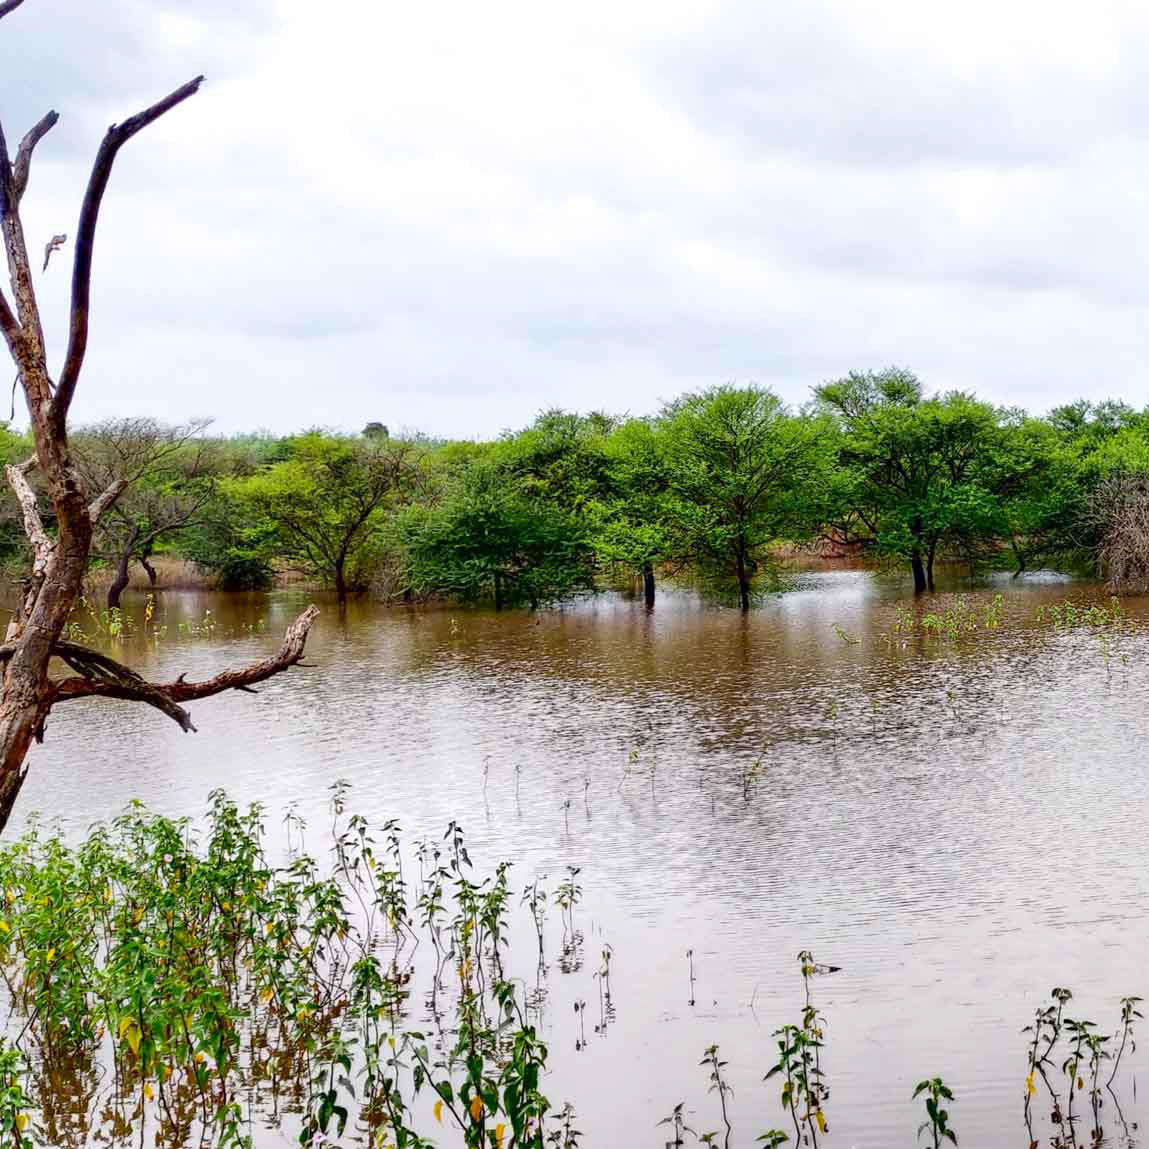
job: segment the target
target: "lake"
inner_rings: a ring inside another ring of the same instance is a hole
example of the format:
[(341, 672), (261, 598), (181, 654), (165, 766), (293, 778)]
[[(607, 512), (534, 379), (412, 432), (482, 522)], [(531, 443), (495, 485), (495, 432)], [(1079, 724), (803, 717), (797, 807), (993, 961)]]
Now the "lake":
[[(213, 787), (268, 806), (270, 827), (289, 803), (320, 825), (330, 784), (350, 780), (353, 806), (375, 821), (398, 818), (409, 840), (441, 835), (450, 818), (463, 824), (478, 869), (511, 860), (515, 891), (539, 874), (580, 866), (585, 959), (574, 973), (552, 969), (543, 1036), (552, 1044), (548, 1096), (574, 1103), (587, 1147), (663, 1146), (668, 1134), (655, 1123), (682, 1100), (697, 1130), (721, 1128), (700, 1058), (715, 1041), (729, 1065), (735, 1145), (748, 1146), (769, 1126), (786, 1127), (775, 1084), (760, 1080), (774, 1060), (774, 1028), (801, 1018), (802, 984), (795, 956), (802, 948), (842, 969), (814, 986), (827, 1023), (829, 1146), (913, 1145), (922, 1105), (909, 1099), (916, 1081), (940, 1073), (958, 1095), (950, 1116), (964, 1146), (1025, 1146), (1026, 1039), (1019, 1033), (1056, 984), (1074, 989), (1073, 1010), (1115, 1030), (1120, 996), (1149, 991), (1149, 767), (1145, 751), (1149, 686), (1149, 601), (1128, 599), (1120, 627), (1058, 626), (1048, 608), (1065, 600), (1106, 602), (1102, 588), (1050, 578), (996, 581), (914, 602), (904, 581), (858, 570), (804, 573), (745, 616), (687, 593), (662, 593), (654, 612), (618, 594), (539, 614), (352, 605), (343, 619), (329, 602), (311, 635), (307, 664), (259, 689), (192, 704), (194, 736), (144, 706), (90, 700), (58, 708), (37, 748), (10, 834), (36, 809), (76, 834), (136, 797), (163, 814), (200, 814)], [(151, 636), (141, 596), (125, 600), (137, 633), (102, 641), (150, 678), (205, 675), (269, 649), (307, 599), (294, 592), (247, 596), (174, 591), (160, 594)], [(612, 948), (613, 1021), (576, 1050), (575, 1001), (598, 1002), (594, 975), (604, 943)], [(1111, 1138), (1131, 1145), (1146, 1114), (1130, 1083), (1147, 1068), (1142, 1051), (1123, 1062), (1119, 1094), (1128, 1140), (1111, 1100), (1104, 1111)], [(1035, 1135), (1048, 1145), (1048, 1103), (1037, 1097)], [(922, 632), (922, 615), (949, 611), (949, 630)], [(281, 1132), (258, 1144), (287, 1144)]]

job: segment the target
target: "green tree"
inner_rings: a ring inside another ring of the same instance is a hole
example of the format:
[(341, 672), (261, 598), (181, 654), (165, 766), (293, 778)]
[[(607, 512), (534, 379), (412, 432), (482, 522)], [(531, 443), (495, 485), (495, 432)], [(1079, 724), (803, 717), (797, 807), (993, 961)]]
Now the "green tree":
[(916, 592), (934, 588), (934, 560), (946, 541), (968, 549), (974, 542), (1007, 534), (1006, 502), (1025, 476), (1034, 474), (1035, 460), (1019, 449), (1007, 414), (960, 391), (926, 399), (920, 381), (909, 371), (893, 368), (877, 373), (856, 373), (816, 389), (817, 403), (841, 422), (839, 449), (841, 515), (856, 517), (880, 550), (909, 560)]
[(642, 579), (645, 604), (652, 608), (656, 597), (656, 567), (680, 558), (686, 546), (677, 527), (684, 519), (672, 493), (665, 437), (654, 420), (636, 419), (627, 421), (617, 426), (605, 443), (606, 470), (597, 496), (587, 505), (596, 552), (605, 563), (632, 571)]
[(742, 610), (749, 610), (752, 579), (762, 560), (765, 546), (782, 538), (798, 536), (808, 530), (808, 499), (823, 482), (825, 452), (821, 450), (823, 427), (819, 420), (792, 416), (772, 391), (757, 387), (722, 386), (683, 396), (663, 410), (670, 492), (675, 496), (681, 530), (696, 558), (734, 576)]
[(535, 608), (593, 586), (593, 556), (584, 521), (553, 501), (531, 496), (499, 466), (484, 460), (455, 475), (443, 500), (435, 507), (418, 509), (407, 515), (405, 535), (411, 583), (419, 594), (443, 594), (471, 602), (491, 594), (496, 609), (523, 604)]
[(350, 591), (364, 589), (370, 574), (365, 559), (369, 548), (387, 519), (413, 498), (422, 480), (421, 452), (413, 444), (391, 440), (340, 439), (313, 433), (293, 442), (290, 457), (249, 477), (229, 480), (224, 487), (260, 548), (333, 585), (339, 604), (345, 603)]

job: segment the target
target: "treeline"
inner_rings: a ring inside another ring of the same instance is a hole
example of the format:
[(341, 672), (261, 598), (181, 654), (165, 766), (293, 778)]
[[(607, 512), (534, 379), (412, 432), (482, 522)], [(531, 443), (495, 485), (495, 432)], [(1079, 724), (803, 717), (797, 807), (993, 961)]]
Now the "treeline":
[[(1149, 415), (1119, 402), (1077, 402), (1038, 418), (958, 391), (930, 397), (912, 372), (857, 373), (817, 388), (802, 410), (792, 410), (765, 388), (724, 386), (682, 396), (648, 418), (546, 411), (527, 429), (485, 443), (393, 436), (378, 422), (353, 437), (314, 431), (290, 437), (213, 437), (203, 422), (171, 428), (149, 420), (118, 420), (76, 431), (75, 450), (95, 490), (121, 477), (130, 483), (101, 526), (96, 560), (114, 571), (108, 602), (115, 605), (135, 565), (154, 575), (151, 558), (166, 551), (192, 561), (227, 588), (267, 587), (280, 572), (298, 571), (335, 589), (340, 599), (369, 589), (388, 599), (488, 599), (498, 606), (542, 606), (613, 580), (640, 585), (651, 604), (661, 577), (685, 575), (729, 591), (745, 610), (780, 544), (831, 547), (906, 566), (918, 591), (932, 589), (940, 560), (1025, 570), (1044, 563), (1099, 562), (1122, 588), (1141, 586), (1149, 573)], [(13, 499), (7, 539), (13, 551), (22, 545)], [(9, 432), (4, 452), (15, 461), (28, 446)]]

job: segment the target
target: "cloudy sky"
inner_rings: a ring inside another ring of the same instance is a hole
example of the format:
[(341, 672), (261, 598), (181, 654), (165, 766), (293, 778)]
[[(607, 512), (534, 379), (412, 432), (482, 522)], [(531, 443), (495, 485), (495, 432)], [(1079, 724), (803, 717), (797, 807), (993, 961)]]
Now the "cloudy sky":
[[(731, 380), (766, 383), (797, 404), (814, 384), (853, 369), (903, 363), (937, 389), (960, 387), (1037, 410), (1083, 395), (1149, 403), (1149, 7), (1139, 2), (845, 0), (581, 0), (577, 3), (451, 0), (31, 0), (0, 24), (0, 108), (10, 141), (51, 106), (63, 121), (41, 146), (24, 210), (32, 243), (73, 230), (89, 162), (104, 128), (202, 71), (209, 84), (121, 154), (98, 241), (91, 348), (75, 411), (84, 420), (114, 415), (214, 416), (219, 430), (360, 427), (367, 419), (441, 434), (481, 436), (524, 423), (545, 406), (643, 413), (683, 390)], [(53, 333), (64, 331), (69, 250), (42, 278), (43, 305)]]

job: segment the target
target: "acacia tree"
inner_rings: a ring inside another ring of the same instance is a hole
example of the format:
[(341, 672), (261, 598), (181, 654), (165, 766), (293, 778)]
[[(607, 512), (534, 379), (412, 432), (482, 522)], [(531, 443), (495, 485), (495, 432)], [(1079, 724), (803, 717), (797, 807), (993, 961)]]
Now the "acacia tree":
[(804, 505), (811, 491), (820, 487), (823, 453), (819, 448), (822, 429), (816, 420), (792, 417), (772, 391), (757, 387), (721, 386), (681, 397), (664, 411), (669, 484), (684, 519), (681, 529), (697, 558), (734, 572), (742, 611), (750, 610), (752, 580), (758, 568), (763, 547), (787, 534), (801, 534), (805, 529)]
[(328, 581), (334, 587), (339, 604), (344, 604), (351, 590), (363, 589), (366, 573), (359, 561), (384, 518), (408, 501), (423, 479), (420, 453), (414, 444), (392, 440), (372, 439), (360, 442), (311, 434), (294, 443), (290, 457), (254, 475), (226, 483), (224, 487), (256, 529), (263, 524), (271, 552)]
[(116, 609), (129, 582), (131, 564), (140, 563), (153, 586), (158, 579), (149, 559), (158, 543), (196, 524), (209, 502), (213, 492), (211, 452), (200, 437), (211, 421), (202, 418), (174, 427), (146, 417), (110, 419), (72, 434), (77, 464), (90, 489), (104, 489), (121, 478), (129, 485), (95, 528), (93, 556), (112, 564), (116, 573), (107, 591), (107, 608)]
[(653, 420), (633, 419), (619, 425), (606, 440), (607, 481), (602, 484), (602, 493), (589, 504), (588, 511), (593, 527), (593, 542), (600, 559), (629, 570), (642, 577), (644, 603), (651, 609), (656, 601), (656, 568), (681, 558), (686, 548), (674, 526), (684, 518), (675, 511), (664, 439)]
[(841, 513), (856, 516), (880, 549), (909, 560), (916, 594), (934, 589), (934, 560), (944, 542), (1003, 534), (1003, 501), (1031, 466), (1023, 457), (1012, 467), (1004, 450), (1010, 430), (1003, 426), (1002, 412), (959, 391), (937, 398), (924, 398), (921, 382), (909, 371), (892, 367), (879, 373), (857, 373), (815, 389), (818, 403), (840, 421), (843, 432), (839, 439)]
[[(182, 703), (236, 688), (244, 689), (299, 662), (316, 609), (310, 606), (290, 627), (278, 652), (259, 663), (198, 682), (151, 683), (104, 654), (64, 640), (61, 636), (80, 595), (92, 548), (94, 528), (122, 495), (128, 482), (119, 477), (101, 491), (90, 490), (74, 457), (68, 434), (68, 416), (80, 378), (89, 338), (89, 308), (94, 244), (101, 205), (118, 151), (134, 136), (197, 92), (204, 78), (198, 77), (143, 111), (109, 128), (97, 152), (82, 204), (74, 245), (67, 347), (59, 375), (52, 375), (20, 211), (35, 149), (59, 120), (52, 110), (26, 133), (12, 157), (0, 125), (0, 221), (13, 302), (0, 289), (0, 331), (12, 358), (29, 416), (34, 455), (5, 471), (20, 504), (24, 528), (33, 551), (32, 566), (0, 650), (4, 673), (0, 690), (0, 830), (6, 823), (26, 775), (25, 760), (33, 739), (43, 740), (47, 717), (56, 704), (81, 698), (102, 697), (140, 701), (161, 710), (187, 731), (195, 729)], [(46, 530), (33, 475), (54, 516), (54, 534)], [(56, 679), (49, 672), (54, 658), (63, 661), (74, 674)], [(18, 9), (24, 0), (0, 0), (0, 21)]]

